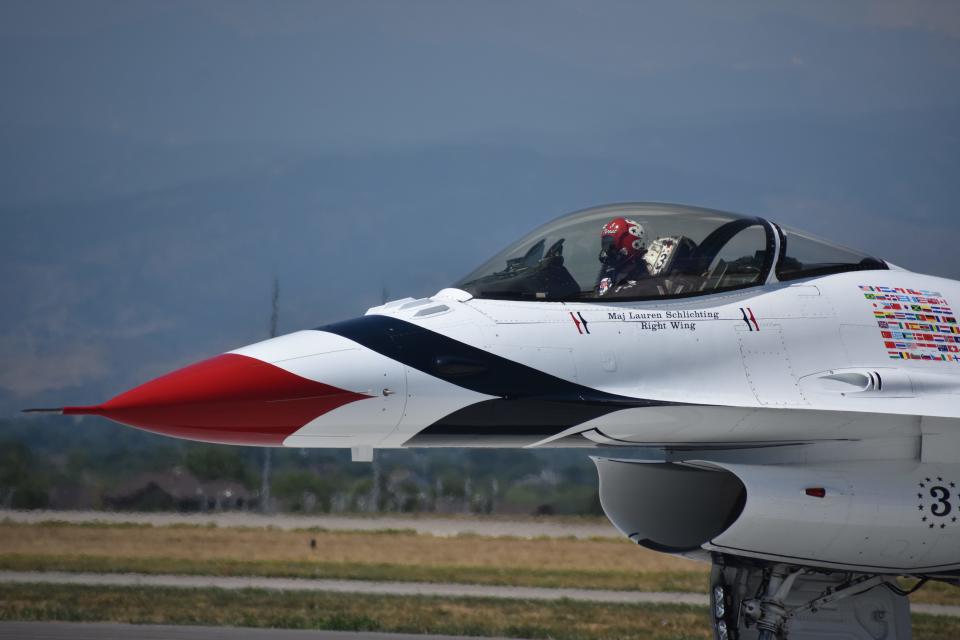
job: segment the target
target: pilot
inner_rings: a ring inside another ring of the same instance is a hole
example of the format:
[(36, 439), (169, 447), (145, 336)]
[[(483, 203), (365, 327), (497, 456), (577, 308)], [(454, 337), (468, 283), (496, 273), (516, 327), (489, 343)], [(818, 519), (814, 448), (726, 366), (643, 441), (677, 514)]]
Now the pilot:
[(599, 256), (601, 266), (594, 292), (599, 296), (635, 287), (639, 281), (649, 276), (648, 268), (643, 258), (646, 252), (644, 227), (638, 222), (624, 217), (618, 217), (611, 220), (603, 226), (601, 233), (601, 250)]

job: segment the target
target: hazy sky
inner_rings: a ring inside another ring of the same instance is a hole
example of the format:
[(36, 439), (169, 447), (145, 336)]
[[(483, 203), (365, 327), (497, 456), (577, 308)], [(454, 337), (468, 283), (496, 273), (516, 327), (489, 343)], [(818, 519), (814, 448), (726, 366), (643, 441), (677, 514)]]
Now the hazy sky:
[(26, 405), (99, 401), (166, 370), (261, 337), (267, 328), (270, 280), (281, 277), (281, 328), (289, 331), (360, 313), (388, 288), (392, 297), (430, 293), (457, 278), (517, 236), (559, 213), (615, 200), (667, 200), (759, 214), (875, 253), (908, 268), (960, 278), (957, 255), (960, 160), (960, 3), (952, 2), (377, 2), (56, 2), (4, 0), (0, 5), (0, 340), (0, 413)]
[(346, 151), (389, 145), (523, 138), (547, 145), (583, 144), (600, 134), (653, 119), (681, 123), (782, 114), (854, 114), (956, 105), (960, 87), (954, 80), (960, 63), (960, 7), (954, 2), (865, 1), (861, 2), (473, 2), (60, 2), (5, 0), (1, 28), (4, 95), (0, 115), (7, 126), (83, 128), (161, 144), (261, 142), (335, 146)]

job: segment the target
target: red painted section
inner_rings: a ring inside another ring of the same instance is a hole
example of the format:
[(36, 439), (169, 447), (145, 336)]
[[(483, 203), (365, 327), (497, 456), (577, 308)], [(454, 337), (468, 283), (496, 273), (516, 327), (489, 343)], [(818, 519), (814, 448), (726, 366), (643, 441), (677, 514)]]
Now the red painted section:
[(583, 332), (581, 328), (581, 323), (577, 317), (572, 313), (574, 312), (569, 312), (571, 318), (575, 324), (579, 334), (583, 335)]
[(760, 330), (759, 325), (757, 321), (751, 308), (747, 307), (747, 311), (749, 312), (749, 317), (758, 332)]
[(307, 379), (257, 359), (236, 354), (224, 354), (170, 373), (124, 393), (103, 404), (89, 407), (65, 407), (62, 413), (102, 415), (115, 421), (160, 434), (208, 442), (256, 445), (280, 445), (285, 438), (315, 418), (348, 403), (370, 397)]

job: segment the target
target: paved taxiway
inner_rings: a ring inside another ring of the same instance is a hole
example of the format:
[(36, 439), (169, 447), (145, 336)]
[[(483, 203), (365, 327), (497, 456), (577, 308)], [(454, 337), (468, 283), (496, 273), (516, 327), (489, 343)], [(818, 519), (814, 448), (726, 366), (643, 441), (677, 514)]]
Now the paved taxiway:
[[(314, 630), (293, 630), (161, 625), (137, 625), (110, 623), (12, 622), (0, 622), (0, 640), (222, 640), (477, 640), (473, 638), (453, 636), (401, 634), (368, 632), (345, 632)], [(484, 640), (504, 640), (493, 638)]]
[(158, 575), (123, 573), (110, 574), (59, 572), (24, 572), (0, 571), (0, 583), (27, 583), (66, 584), (93, 586), (132, 586), (190, 588), (215, 588), (233, 590), (250, 588), (289, 591), (311, 591), (387, 595), (496, 598), (535, 600), (567, 600), (632, 604), (682, 604), (706, 606), (709, 600), (705, 594), (555, 588), (514, 587), (444, 583), (392, 582), (282, 578), (236, 577), (178, 575)]
[(211, 523), (221, 527), (270, 527), (287, 530), (315, 527), (328, 530), (365, 530), (407, 529), (438, 536), (451, 536), (470, 534), (486, 536), (544, 537), (621, 537), (620, 533), (607, 522), (581, 522), (565, 520), (508, 520), (462, 517), (437, 518), (433, 517), (355, 516), (322, 515), (302, 516), (280, 514), (268, 515), (246, 512), (231, 512), (206, 514), (150, 513), (124, 513), (88, 511), (22, 511), (0, 510), (0, 520), (29, 523), (52, 521), (77, 522), (136, 523), (160, 526), (175, 524), (205, 525)]
[[(0, 571), (0, 583), (31, 583), (70, 584), (94, 586), (132, 586), (188, 588), (215, 588), (233, 590), (250, 588), (289, 591), (311, 591), (383, 595), (497, 598), (516, 600), (567, 600), (628, 604), (678, 604), (698, 606), (707, 606), (709, 602), (707, 594), (671, 592), (651, 592), (585, 589), (518, 587), (443, 583), (391, 582), (353, 580), (316, 580), (289, 578), (236, 577), (134, 574), (128, 573), (108, 574), (61, 572), (24, 572)], [(912, 604), (912, 612), (955, 617), (960, 617), (960, 606), (918, 604)]]

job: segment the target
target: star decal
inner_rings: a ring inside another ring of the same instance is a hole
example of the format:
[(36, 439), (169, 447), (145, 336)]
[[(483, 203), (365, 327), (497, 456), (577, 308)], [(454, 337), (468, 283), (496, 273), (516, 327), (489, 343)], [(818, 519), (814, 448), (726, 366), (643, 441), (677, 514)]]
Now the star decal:
[[(925, 478), (918, 482), (919, 492), (917, 492), (918, 504), (917, 508), (921, 523), (926, 525), (929, 530), (939, 529), (943, 530), (952, 525), (960, 524), (960, 508), (954, 509), (954, 514), (950, 513), (951, 509), (945, 504), (953, 500), (960, 501), (960, 490), (958, 486), (960, 479), (952, 480), (941, 475)], [(938, 514), (938, 509), (945, 512)]]

